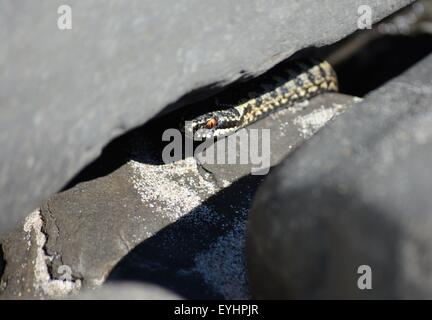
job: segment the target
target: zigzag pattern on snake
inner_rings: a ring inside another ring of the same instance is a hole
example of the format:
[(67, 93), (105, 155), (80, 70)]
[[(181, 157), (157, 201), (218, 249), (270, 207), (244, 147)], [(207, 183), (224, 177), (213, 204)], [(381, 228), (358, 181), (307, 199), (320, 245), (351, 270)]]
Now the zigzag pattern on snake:
[(184, 130), (186, 135), (198, 140), (229, 135), (274, 112), (282, 108), (286, 108), (295, 104), (312, 98), (320, 94), (327, 92), (338, 92), (338, 83), (336, 74), (332, 67), (327, 61), (317, 62), (303, 62), (297, 63), (295, 67), (284, 71), (285, 78), (279, 79), (278, 83), (264, 93), (245, 102), (227, 109), (212, 111), (197, 117), (186, 123)]

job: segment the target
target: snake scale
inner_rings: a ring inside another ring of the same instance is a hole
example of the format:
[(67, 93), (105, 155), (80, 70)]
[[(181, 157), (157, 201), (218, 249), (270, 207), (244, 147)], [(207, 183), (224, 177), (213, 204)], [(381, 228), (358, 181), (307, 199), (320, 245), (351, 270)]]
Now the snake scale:
[(229, 135), (278, 110), (289, 107), (295, 104), (312, 98), (320, 94), (327, 92), (338, 92), (338, 83), (336, 73), (330, 64), (326, 61), (308, 61), (297, 63), (294, 68), (287, 69), (282, 73), (286, 76), (276, 85), (262, 94), (247, 101), (227, 109), (212, 111), (199, 116), (186, 123), (184, 130), (187, 136), (199, 140)]

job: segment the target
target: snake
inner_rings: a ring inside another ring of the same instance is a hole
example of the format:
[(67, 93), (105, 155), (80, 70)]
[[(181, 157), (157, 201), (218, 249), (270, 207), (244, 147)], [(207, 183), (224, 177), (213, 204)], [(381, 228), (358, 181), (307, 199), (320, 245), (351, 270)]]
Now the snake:
[(307, 100), (311, 99), (316, 96), (325, 93), (338, 91), (338, 82), (336, 73), (330, 63), (325, 60), (320, 61), (314, 60), (309, 60), (295, 63), (295, 67), (284, 69), (282, 73), (283, 77), (272, 87), (267, 89), (260, 95), (226, 109), (222, 109), (205, 113), (185, 122), (183, 129), (186, 135), (195, 140), (199, 140), (222, 137), (230, 135), (269, 115), (269, 114)]

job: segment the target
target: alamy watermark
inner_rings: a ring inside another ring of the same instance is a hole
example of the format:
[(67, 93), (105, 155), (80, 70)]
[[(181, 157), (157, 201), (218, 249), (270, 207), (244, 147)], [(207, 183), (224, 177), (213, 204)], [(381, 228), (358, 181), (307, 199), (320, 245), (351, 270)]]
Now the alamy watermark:
[(372, 10), (371, 6), (362, 4), (357, 9), (358, 18), (357, 21), (357, 28), (361, 30), (368, 29), (372, 29), (373, 20), (372, 17)]
[(58, 29), (63, 30), (71, 30), (72, 28), (72, 10), (70, 6), (68, 5), (62, 5), (58, 7), (57, 12), (59, 16), (57, 20), (57, 25)]
[(226, 137), (217, 137), (204, 140), (195, 148), (193, 139), (185, 138), (180, 130), (172, 128), (164, 131), (162, 137), (162, 141), (169, 142), (164, 148), (162, 152), (162, 159), (165, 163), (169, 163), (180, 160), (183, 156), (188, 157), (193, 156), (199, 163), (204, 164), (232, 165), (236, 164), (241, 165), (249, 165), (251, 170), (251, 175), (264, 175), (269, 172), (270, 164), (270, 155), (271, 151), (270, 144), (270, 129), (242, 129)]
[(358, 278), (357, 285), (360, 290), (371, 290), (372, 288), (372, 270), (370, 266), (368, 265), (362, 265), (358, 267), (357, 273), (362, 275)]
[(72, 274), (72, 270), (70, 266), (66, 265), (60, 265), (57, 270), (57, 272), (60, 276), (59, 275), (59, 280), (63, 281), (67, 281), (69, 282), (73, 281)]

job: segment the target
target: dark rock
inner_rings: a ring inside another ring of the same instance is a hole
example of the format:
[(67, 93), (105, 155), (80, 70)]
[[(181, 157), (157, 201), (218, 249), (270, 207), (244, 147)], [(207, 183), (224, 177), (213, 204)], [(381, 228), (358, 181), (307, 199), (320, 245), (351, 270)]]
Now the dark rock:
[[(321, 131), (287, 158), (268, 178), (257, 193), (248, 225), (247, 256), (250, 283), (254, 296), (258, 298), (353, 298), (357, 299), (382, 298), (410, 299), (432, 297), (432, 198), (429, 193), (432, 186), (432, 176), (430, 166), (432, 162), (432, 115), (430, 104), (432, 97), (432, 55), (407, 72), (366, 97), (364, 101), (343, 114), (330, 126)], [(360, 265), (370, 266), (372, 271), (372, 290), (359, 290), (357, 283), (360, 276), (357, 272)]]
[[(88, 1), (69, 1), (72, 11), (72, 30), (61, 31), (56, 28), (58, 2), (50, 0), (42, 3), (31, 1), (5, 1), (1, 2), (0, 33), (0, 64), (2, 68), (0, 91), (2, 106), (0, 145), (1, 152), (0, 171), (0, 235), (40, 205), (49, 195), (58, 190), (80, 170), (99, 155), (103, 146), (113, 138), (136, 126), (143, 124), (165, 107), (187, 94), (200, 88), (229, 83), (246, 74), (257, 75), (302, 48), (309, 46), (329, 44), (353, 32), (356, 28), (358, 6), (366, 2), (360, 0), (319, 2), (315, 1), (284, 1), (244, 0), (240, 2), (220, 1), (210, 4), (200, 1), (183, 0), (156, 2), (128, 1), (129, 2), (106, 1), (102, 4)], [(374, 22), (412, 1), (406, 0), (380, 1), (370, 0)]]

